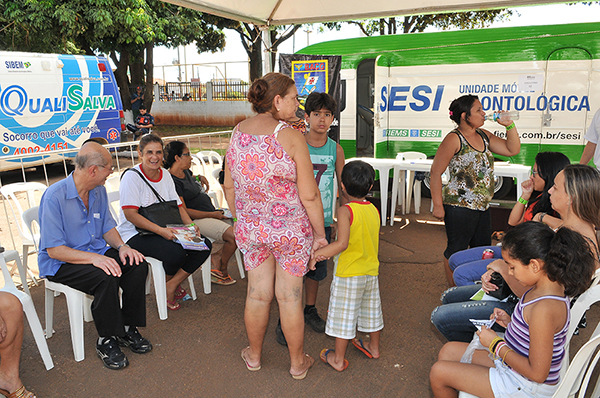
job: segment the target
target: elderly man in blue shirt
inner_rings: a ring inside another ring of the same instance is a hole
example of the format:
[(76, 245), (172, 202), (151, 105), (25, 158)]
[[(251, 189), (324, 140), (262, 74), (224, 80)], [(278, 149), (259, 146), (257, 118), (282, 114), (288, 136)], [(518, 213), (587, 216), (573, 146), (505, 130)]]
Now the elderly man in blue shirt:
[[(75, 159), (76, 168), (67, 178), (50, 186), (42, 197), (39, 212), (41, 234), (38, 264), (41, 276), (94, 296), (92, 311), (99, 338), (95, 349), (105, 366), (111, 369), (121, 369), (128, 365), (128, 361), (120, 346), (127, 346), (135, 353), (151, 352), (152, 344), (142, 336), (136, 327), (144, 327), (146, 323), (145, 306), (145, 282), (149, 267), (142, 254), (125, 244), (116, 229), (116, 224), (109, 211), (109, 204), (104, 183), (112, 171), (111, 157), (108, 151), (97, 142), (89, 141), (83, 144)], [(119, 296), (119, 288), (123, 290), (121, 307)]]

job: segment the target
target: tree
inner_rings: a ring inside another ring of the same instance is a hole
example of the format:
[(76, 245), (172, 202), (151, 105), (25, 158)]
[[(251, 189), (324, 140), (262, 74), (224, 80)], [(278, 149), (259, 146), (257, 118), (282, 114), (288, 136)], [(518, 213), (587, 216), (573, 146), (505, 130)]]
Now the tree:
[(153, 66), (153, 49), (155, 45), (174, 47), (195, 42), (199, 52), (220, 50), (224, 48), (225, 38), (220, 26), (224, 20), (182, 7), (156, 0), (12, 0), (0, 2), (0, 23), (4, 25), (0, 30), (0, 48), (6, 50), (45, 52), (94, 54), (99, 52), (108, 54), (117, 67), (115, 75), (125, 110), (131, 108), (129, 84), (146, 85), (146, 105), (150, 107), (152, 100)]
[(506, 9), (498, 9), (496, 10), (472, 11), (456, 13), (405, 16), (397, 18), (398, 17), (383, 18), (371, 20), (324, 23), (323, 26), (329, 29), (334, 29), (339, 30), (342, 23), (357, 25), (365, 35), (371, 36), (377, 33), (380, 35), (402, 33), (411, 33), (422, 32), (428, 27), (433, 26), (444, 30), (452, 27), (456, 27), (462, 29), (469, 29), (482, 28), (490, 25), (494, 22), (510, 19), (514, 11)]
[[(259, 26), (231, 20), (224, 20), (224, 25), (219, 25), (225, 28), (235, 30), (239, 34), (249, 59), (249, 79), (252, 81), (262, 76), (263, 46), (262, 31)], [(271, 47), (270, 52), (272, 64), (275, 65), (278, 46), (293, 35), (302, 25), (292, 25), (279, 27), (270, 30)]]

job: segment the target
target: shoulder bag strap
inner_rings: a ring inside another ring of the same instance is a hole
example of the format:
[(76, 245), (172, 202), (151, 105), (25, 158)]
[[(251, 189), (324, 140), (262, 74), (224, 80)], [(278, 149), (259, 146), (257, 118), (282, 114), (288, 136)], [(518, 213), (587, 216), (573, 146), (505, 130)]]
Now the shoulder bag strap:
[(138, 171), (139, 170), (132, 168), (130, 168), (126, 170), (125, 171), (123, 174), (128, 171), (130, 170), (136, 172), (140, 177), (148, 186), (156, 196), (158, 198), (159, 202), (165, 202), (165, 201), (155, 189), (147, 180), (143, 175), (143, 174)]

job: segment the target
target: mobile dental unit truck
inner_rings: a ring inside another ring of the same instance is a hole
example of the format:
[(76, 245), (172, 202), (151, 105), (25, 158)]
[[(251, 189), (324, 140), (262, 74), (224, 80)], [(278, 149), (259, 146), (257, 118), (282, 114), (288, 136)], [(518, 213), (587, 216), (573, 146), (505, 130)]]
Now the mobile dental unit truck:
[[(64, 149), (78, 148), (87, 138), (102, 137), (110, 143), (119, 143), (123, 127), (123, 108), (117, 84), (108, 60), (102, 56), (43, 54), (1, 51), (0, 56), (0, 171), (9, 170), (21, 167), (21, 162), (28, 167), (60, 161), (62, 156), (44, 153)], [(8, 156), (40, 154), (22, 159), (2, 159)]]
[[(374, 156), (380, 158), (394, 158), (398, 152), (417, 151), (433, 157), (442, 139), (454, 126), (447, 113), (452, 100), (464, 94), (477, 94), (487, 114), (497, 110), (519, 111), (520, 117), (516, 123), (522, 144), (520, 154), (508, 160), (514, 163), (533, 165), (536, 154), (541, 151), (557, 151), (565, 153), (573, 162), (579, 161), (583, 150), (585, 132), (595, 112), (600, 106), (600, 23), (577, 24), (471, 30), (369, 37), (324, 42), (307, 47), (297, 53), (304, 54), (342, 56), (341, 79), (346, 91), (341, 103), (340, 142), (347, 156)], [(495, 122), (489, 121), (482, 127), (501, 137), (506, 130)], [(498, 177), (496, 190), (509, 190), (511, 186)]]

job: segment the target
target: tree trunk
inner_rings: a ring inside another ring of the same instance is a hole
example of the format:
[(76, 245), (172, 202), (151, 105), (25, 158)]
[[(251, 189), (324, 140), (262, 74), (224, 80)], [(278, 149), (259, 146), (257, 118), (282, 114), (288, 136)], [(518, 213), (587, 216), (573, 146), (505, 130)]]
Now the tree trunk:
[(154, 81), (153, 70), (153, 52), (154, 42), (147, 42), (146, 45), (146, 61), (145, 65), (146, 79), (144, 101), (148, 112), (150, 113), (153, 102), (153, 85)]
[(250, 48), (249, 57), (249, 66), (250, 70), (249, 73), (250, 83), (262, 76), (262, 43), (259, 37), (252, 45)]
[(128, 70), (130, 56), (127, 51), (121, 51), (118, 59), (115, 52), (111, 52), (111, 58), (117, 67), (114, 74), (119, 88), (121, 99), (123, 106), (123, 110), (131, 110), (131, 98), (129, 86), (129, 82), (127, 74), (127, 68)]

